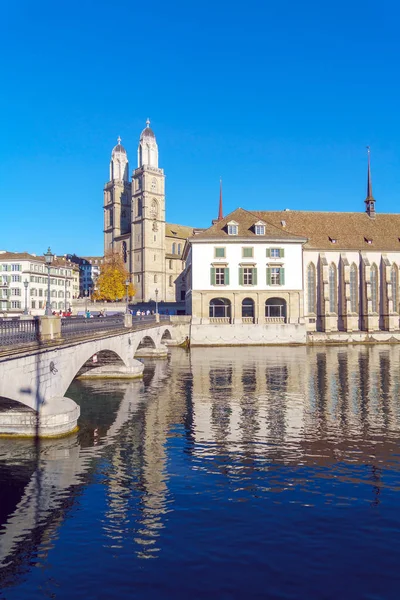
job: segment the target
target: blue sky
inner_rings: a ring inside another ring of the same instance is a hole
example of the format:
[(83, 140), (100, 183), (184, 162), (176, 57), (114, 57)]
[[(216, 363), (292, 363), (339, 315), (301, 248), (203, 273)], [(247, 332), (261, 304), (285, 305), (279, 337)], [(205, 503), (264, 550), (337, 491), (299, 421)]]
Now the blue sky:
[(0, 122), (1, 127), (0, 154), (1, 249), (42, 253), (49, 244), (56, 253), (101, 254), (103, 247), (103, 185), (107, 178), (111, 150), (119, 134), (128, 152), (131, 170), (136, 166), (136, 143), (149, 116), (159, 144), (160, 164), (167, 176), (167, 221), (202, 227), (208, 226), (218, 211), (219, 177), (223, 177), (225, 213), (239, 206), (249, 209), (363, 210), (366, 191), (366, 144), (371, 146), (373, 186), (379, 212), (399, 211), (400, 161), (399, 5), (394, 1), (340, 0), (335, 2), (250, 0), (245, 3), (205, 0), (200, 3), (176, 0), (139, 3), (132, 0), (63, 2), (16, 0), (2, 6)]

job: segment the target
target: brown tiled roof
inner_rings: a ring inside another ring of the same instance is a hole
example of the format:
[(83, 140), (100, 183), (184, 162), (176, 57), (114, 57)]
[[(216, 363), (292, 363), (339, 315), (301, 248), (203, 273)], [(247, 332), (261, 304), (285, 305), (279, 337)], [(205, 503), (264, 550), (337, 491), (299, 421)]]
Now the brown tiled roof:
[[(0, 262), (5, 261), (11, 261), (26, 260), (40, 262), (44, 264), (45, 260), (43, 255), (36, 255), (30, 254), (26, 252), (9, 252), (0, 252)], [(75, 264), (69, 261), (62, 256), (56, 256), (51, 264), (54, 266), (68, 266), (68, 268), (74, 268), (77, 266)]]
[[(357, 250), (400, 251), (400, 214), (376, 214), (375, 218), (370, 218), (366, 213), (344, 212), (329, 212), (285, 210), (287, 211), (254, 211), (254, 215), (282, 231), (297, 235), (303, 236), (309, 240), (304, 245), (304, 249), (333, 250)], [(332, 240), (336, 240), (335, 244)]]
[(189, 237), (193, 235), (193, 228), (188, 226), (179, 225), (166, 223), (165, 226), (165, 233), (166, 237), (168, 237), (185, 240)]
[[(269, 222), (268, 223), (255, 212), (250, 212), (241, 208), (238, 208), (223, 219), (215, 223), (209, 228), (195, 235), (191, 240), (195, 241), (200, 240), (225, 238), (234, 240), (244, 238), (255, 239), (267, 241), (272, 240), (282, 240), (304, 242), (304, 236), (290, 232)], [(227, 231), (227, 224), (234, 220), (238, 225), (238, 236), (229, 235)], [(261, 220), (265, 223), (265, 236), (255, 235), (254, 225)]]

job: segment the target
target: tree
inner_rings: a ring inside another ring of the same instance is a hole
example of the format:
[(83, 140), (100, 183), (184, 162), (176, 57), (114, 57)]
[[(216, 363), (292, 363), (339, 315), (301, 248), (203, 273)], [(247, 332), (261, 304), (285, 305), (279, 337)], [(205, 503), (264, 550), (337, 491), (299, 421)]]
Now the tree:
[[(109, 300), (113, 301), (121, 299), (126, 296), (126, 286), (125, 282), (130, 278), (123, 261), (122, 257), (118, 252), (110, 251), (105, 254), (104, 261), (100, 269), (100, 274), (97, 280), (97, 284), (96, 289), (93, 295), (93, 299), (100, 300)], [(135, 295), (135, 288), (131, 282), (128, 287), (128, 297), (131, 298)]]

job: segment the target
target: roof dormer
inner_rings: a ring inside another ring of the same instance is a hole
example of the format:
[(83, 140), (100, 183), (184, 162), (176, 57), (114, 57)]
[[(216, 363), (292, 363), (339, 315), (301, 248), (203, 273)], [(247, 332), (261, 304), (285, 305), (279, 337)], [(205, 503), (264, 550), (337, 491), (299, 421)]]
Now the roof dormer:
[(265, 224), (263, 221), (259, 221), (255, 223), (253, 227), (254, 227), (254, 231), (255, 235), (265, 235), (265, 228), (266, 230)]
[(236, 221), (232, 220), (227, 223), (227, 231), (228, 235), (238, 235), (238, 224)]

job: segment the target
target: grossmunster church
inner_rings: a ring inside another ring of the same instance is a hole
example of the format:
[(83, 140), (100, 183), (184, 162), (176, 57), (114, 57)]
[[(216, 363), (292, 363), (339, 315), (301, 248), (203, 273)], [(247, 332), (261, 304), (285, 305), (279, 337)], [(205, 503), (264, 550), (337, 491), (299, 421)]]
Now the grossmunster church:
[(240, 208), (223, 217), (221, 194), (219, 216), (208, 229), (196, 229), (187, 226), (167, 223), (165, 219), (165, 174), (160, 167), (156, 137), (148, 119), (140, 137), (137, 152), (137, 166), (130, 177), (128, 155), (120, 140), (112, 150), (109, 180), (104, 189), (104, 251), (113, 250), (121, 253), (136, 289), (136, 301), (155, 301), (156, 289), (160, 301), (186, 301), (186, 312), (192, 315), (192, 323), (200, 325), (279, 325), (279, 332), (289, 331), (280, 326), (296, 326), (293, 341), (301, 341), (307, 332), (355, 332), (400, 331), (399, 312), (400, 214), (379, 214), (372, 189), (370, 155), (368, 150), (367, 192), (363, 208), (357, 213), (285, 210), (281, 211), (253, 211)]

